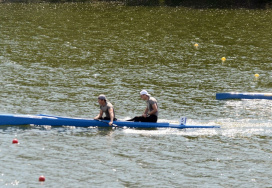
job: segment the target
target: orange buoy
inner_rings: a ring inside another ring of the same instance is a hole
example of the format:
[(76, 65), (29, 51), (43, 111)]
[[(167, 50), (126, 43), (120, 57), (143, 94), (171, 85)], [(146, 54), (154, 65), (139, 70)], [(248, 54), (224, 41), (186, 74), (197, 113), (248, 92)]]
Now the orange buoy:
[(40, 181), (44, 182), (45, 181), (45, 177), (44, 176), (40, 176), (39, 178), (39, 182)]
[(17, 139), (13, 139), (12, 143), (14, 144), (18, 144), (18, 140)]

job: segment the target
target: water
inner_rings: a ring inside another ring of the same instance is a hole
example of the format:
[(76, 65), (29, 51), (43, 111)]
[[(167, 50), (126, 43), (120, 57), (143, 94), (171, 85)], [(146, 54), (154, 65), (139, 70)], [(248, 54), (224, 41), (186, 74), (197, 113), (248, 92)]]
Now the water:
[[(0, 4), (0, 65), (1, 113), (22, 114), (48, 114), (77, 117), (95, 117), (98, 113), (97, 95), (104, 93), (114, 105), (118, 119), (126, 119), (142, 113), (145, 106), (139, 97), (140, 90), (147, 89), (159, 102), (160, 112), (159, 121), (177, 122), (180, 116), (188, 116), (187, 124), (208, 125), (220, 125), (221, 129), (182, 130), (164, 129), (155, 130), (82, 128), (62, 127), (57, 128), (29, 126), (2, 126), (0, 130), (0, 183), (1, 187), (10, 187), (16, 185), (20, 187), (200, 187), (271, 187), (271, 132), (272, 101), (266, 100), (243, 100), (215, 101), (215, 92), (272, 92), (271, 67), (272, 38), (271, 33), (272, 10), (231, 10), (175, 8), (171, 7), (126, 7), (118, 5), (70, 3), (72, 4)], [(44, 175), (47, 180), (43, 183), (37, 182), (40, 175)], [(20, 141), (18, 145), (10, 144), (15, 137)], [(253, 75), (257, 73), (261, 75), (257, 81)], [(222, 62), (221, 57), (226, 57), (226, 61)], [(199, 47), (193, 47), (197, 42)]]

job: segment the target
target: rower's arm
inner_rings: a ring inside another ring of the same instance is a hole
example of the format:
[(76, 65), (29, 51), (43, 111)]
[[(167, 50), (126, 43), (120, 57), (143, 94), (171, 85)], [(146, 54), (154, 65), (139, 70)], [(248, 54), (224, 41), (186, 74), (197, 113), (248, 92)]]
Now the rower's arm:
[(150, 115), (155, 114), (158, 110), (157, 105), (155, 104), (152, 105), (153, 110), (149, 112), (148, 111), (148, 115)]
[(109, 125), (112, 125), (114, 117), (113, 108), (109, 108), (108, 111), (109, 111), (110, 119)]
[(144, 112), (143, 115), (145, 118), (148, 113), (148, 108), (146, 106), (146, 108)]
[(101, 109), (99, 113), (94, 119), (98, 119), (102, 117), (103, 113), (103, 111)]

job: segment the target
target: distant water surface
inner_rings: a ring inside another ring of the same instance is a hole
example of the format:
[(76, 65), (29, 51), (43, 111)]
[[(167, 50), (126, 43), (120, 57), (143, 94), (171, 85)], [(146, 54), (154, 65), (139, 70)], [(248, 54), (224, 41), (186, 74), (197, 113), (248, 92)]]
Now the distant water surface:
[[(187, 124), (206, 125), (220, 125), (222, 129), (194, 129), (186, 130), (164, 129), (145, 130), (137, 129), (111, 129), (60, 127), (56, 128), (32, 126), (0, 126), (0, 187), (20, 186), (24, 187), (60, 187), (248, 187), (271, 187), (271, 170), (272, 100), (241, 100), (215, 101), (216, 92), (272, 92), (271, 68), (272, 64), (272, 39), (272, 10), (249, 10), (243, 9), (233, 10), (176, 8), (172, 7), (129, 7), (102, 3), (88, 4), (76, 3), (54, 4), (14, 4), (0, 4), (0, 65), (1, 113), (20, 114), (50, 114), (64, 116), (92, 118), (98, 114), (97, 95), (104, 93), (114, 105), (118, 119), (125, 119), (142, 114), (146, 104), (139, 98), (139, 92), (144, 88), (158, 100), (160, 110), (159, 121), (177, 123), (180, 116), (187, 116)], [(43, 183), (37, 182), (40, 175), (44, 175), (47, 180)], [(15, 137), (20, 141), (18, 145), (10, 144)], [(258, 79), (254, 78), (255, 73), (260, 75)], [(222, 57), (227, 58), (223, 63)]]

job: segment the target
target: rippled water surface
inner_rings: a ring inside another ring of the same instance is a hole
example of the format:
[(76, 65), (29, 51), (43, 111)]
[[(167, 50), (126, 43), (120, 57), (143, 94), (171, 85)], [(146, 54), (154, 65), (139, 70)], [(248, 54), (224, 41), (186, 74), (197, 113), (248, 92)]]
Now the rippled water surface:
[[(84, 4), (72, 3), (70, 4), (0, 4), (0, 65), (1, 113), (20, 114), (51, 114), (64, 116), (92, 118), (98, 114), (97, 96), (103, 92), (114, 105), (118, 119), (126, 119), (142, 113), (145, 106), (139, 97), (140, 90), (147, 89), (159, 102), (160, 113), (159, 121), (177, 122), (180, 116), (187, 116), (188, 124), (205, 125), (220, 125), (222, 129), (190, 129), (186, 130), (164, 129), (143, 130), (139, 129), (75, 128), (69, 127), (5, 126), (0, 126), (0, 187), (16, 186), (21, 187), (204, 187), (271, 187), (271, 170), (272, 100), (241, 100), (215, 101), (216, 92), (272, 92), (272, 57), (271, 10), (240, 10), (194, 9), (167, 7), (128, 7), (111, 4)], [(38, 181), (40, 174), (47, 178), (43, 184)], [(19, 144), (10, 144), (15, 137), (19, 140)], [(260, 75), (258, 79), (254, 78), (255, 73)], [(226, 57), (226, 61), (222, 62), (221, 57)]]

